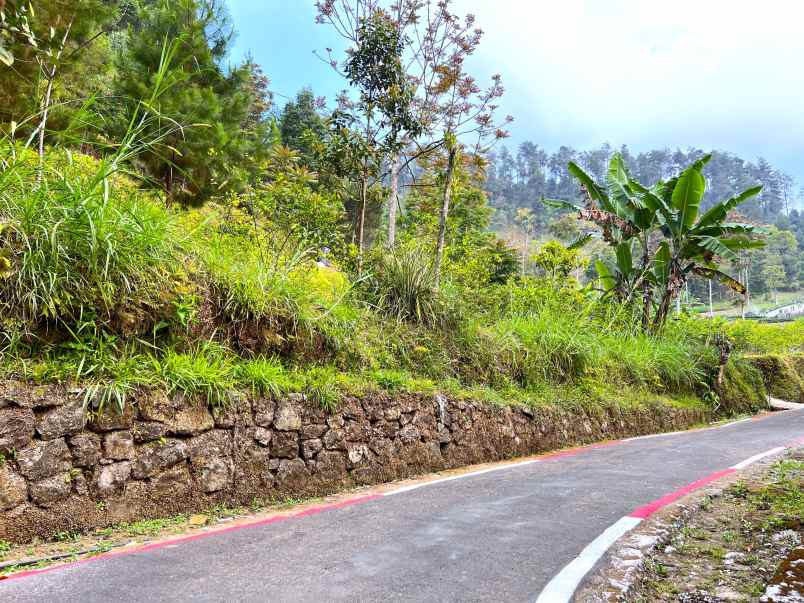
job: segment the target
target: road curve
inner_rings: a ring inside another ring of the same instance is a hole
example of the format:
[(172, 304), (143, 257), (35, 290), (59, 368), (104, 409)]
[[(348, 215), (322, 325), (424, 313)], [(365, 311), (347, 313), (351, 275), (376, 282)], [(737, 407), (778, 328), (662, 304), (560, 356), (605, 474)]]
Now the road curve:
[(113, 555), (0, 582), (0, 601), (28, 602), (201, 601), (534, 601), (550, 581), (602, 533), (632, 511), (700, 479), (804, 436), (804, 411), (790, 411), (717, 428), (619, 442), (610, 446), (586, 448), (573, 455), (564, 455), (444, 481), (276, 523), (257, 525), (125, 554)]

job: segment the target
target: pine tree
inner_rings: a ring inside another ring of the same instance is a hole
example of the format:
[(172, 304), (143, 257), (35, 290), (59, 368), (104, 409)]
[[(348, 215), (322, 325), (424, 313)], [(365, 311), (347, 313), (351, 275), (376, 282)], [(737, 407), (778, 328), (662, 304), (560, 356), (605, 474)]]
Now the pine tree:
[(0, 123), (16, 122), (19, 126), (17, 135), (26, 136), (42, 124), (42, 113), (47, 109), (46, 134), (65, 129), (84, 101), (93, 95), (102, 95), (108, 93), (112, 75), (110, 39), (108, 33), (114, 26), (118, 15), (113, 3), (96, 0), (44, 0), (20, 1), (8, 0), (4, 9), (6, 19), (1, 42), (12, 62), (0, 68)]
[(313, 91), (307, 87), (297, 93), (296, 99), (287, 102), (282, 111), (279, 124), (283, 144), (288, 148), (298, 151), (309, 162), (313, 155), (312, 144), (313, 140), (319, 140), (324, 137), (326, 130), (324, 121), (317, 109), (317, 103)]
[(150, 177), (159, 182), (170, 198), (198, 199), (215, 192), (236, 186), (241, 174), (236, 168), (242, 167), (252, 146), (242, 132), (242, 127), (254, 117), (255, 97), (252, 89), (254, 70), (247, 65), (225, 72), (220, 64), (228, 49), (231, 35), (225, 12), (218, 0), (161, 0), (139, 10), (132, 19), (117, 59), (116, 94), (132, 102), (142, 98), (152, 84), (165, 41), (179, 40), (171, 72), (173, 86), (160, 99), (159, 112), (182, 126), (182, 130), (142, 157), (143, 166)]

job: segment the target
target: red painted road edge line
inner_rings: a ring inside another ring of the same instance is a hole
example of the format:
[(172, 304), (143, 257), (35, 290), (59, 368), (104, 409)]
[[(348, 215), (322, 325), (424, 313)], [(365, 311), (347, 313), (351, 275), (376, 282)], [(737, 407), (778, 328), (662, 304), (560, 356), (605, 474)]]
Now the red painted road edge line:
[(343, 501), (311, 507), (295, 513), (273, 516), (259, 520), (178, 537), (162, 541), (131, 547), (77, 560), (72, 562), (38, 569), (23, 571), (0, 578), (0, 582), (46, 573), (52, 571), (61, 570), (98, 560), (127, 555), (135, 554), (188, 542), (203, 538), (250, 528), (268, 525), (294, 519), (310, 516), (367, 502), (381, 498), (381, 495), (366, 495)]
[(695, 491), (717, 480), (736, 472), (735, 468), (730, 468), (709, 475), (677, 490), (654, 501), (636, 509), (628, 515), (628, 517), (646, 519), (664, 507), (672, 503), (686, 495)]

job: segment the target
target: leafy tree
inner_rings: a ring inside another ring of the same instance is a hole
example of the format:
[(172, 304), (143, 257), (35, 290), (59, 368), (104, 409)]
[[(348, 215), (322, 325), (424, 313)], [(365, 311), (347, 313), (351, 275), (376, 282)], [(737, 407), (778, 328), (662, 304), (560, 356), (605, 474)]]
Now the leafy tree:
[(357, 99), (353, 99), (345, 92), (339, 96), (335, 120), (339, 126), (357, 130), (361, 136), (361, 142), (353, 148), (352, 155), (360, 155), (360, 171), (356, 174), (359, 184), (359, 208), (357, 213), (355, 238), (357, 242), (359, 259), (364, 254), (366, 213), (369, 203), (370, 189), (379, 182), (384, 159), (398, 152), (402, 135), (415, 135), (420, 127), (411, 110), (413, 94), (402, 65), (404, 41), (398, 24), (377, 0), (339, 1), (317, 2), (318, 15), (317, 22), (331, 25), (350, 45), (342, 65), (329, 54), (328, 63), (343, 76), (357, 92)]
[(242, 126), (248, 131), (256, 131), (265, 123), (266, 117), (273, 105), (273, 94), (270, 88), (270, 80), (261, 67), (250, 55), (240, 69), (245, 75), (246, 81), (244, 88), (249, 97), (249, 109)]
[[(452, 210), (449, 215), (446, 231), (446, 251), (444, 261), (444, 272), (448, 274), (452, 283), (464, 287), (466, 291), (477, 291), (493, 284), (502, 284), (518, 273), (520, 262), (517, 251), (511, 248), (488, 230), (492, 214), (481, 181), (473, 171), (470, 158), (464, 157), (456, 170)], [(413, 246), (422, 254), (422, 241), (432, 240), (438, 233), (445, 157), (438, 154), (420, 158), (419, 162), (422, 170), (415, 187), (407, 197), (407, 212), (400, 218), (399, 227), (398, 247), (407, 249)], [(428, 262), (432, 270), (432, 258)]]
[(527, 268), (527, 258), (530, 253), (530, 243), (535, 221), (535, 216), (530, 208), (518, 208), (516, 215), (516, 222), (522, 229), (524, 233), (524, 244), (522, 254), (522, 272), (525, 273)]
[(430, 142), (419, 154), (442, 150), (446, 154), (439, 221), (439, 228), (434, 256), (434, 269), (436, 286), (440, 284), (441, 266), (445, 250), (447, 224), (453, 190), (455, 172), (464, 148), (464, 140), (473, 139), (473, 147), (470, 156), (482, 167), (482, 154), (488, 151), (488, 143), (508, 136), (503, 126), (513, 120), (510, 116), (505, 118), (502, 124), (496, 122), (497, 101), (504, 92), (500, 75), (494, 75), (488, 88), (483, 90), (466, 70), (466, 61), (476, 51), (482, 37), (482, 30), (476, 27), (474, 15), (468, 15), (462, 19), (450, 11), (450, 0), (436, 2), (421, 2), (418, 8), (429, 18), (413, 20), (420, 25), (418, 56), (421, 69), (419, 80), (424, 83), (418, 90), (417, 103), (420, 108), (419, 117)]
[(548, 241), (533, 255), (532, 260), (537, 267), (552, 281), (556, 282), (568, 279), (573, 272), (584, 269), (587, 263), (586, 259), (581, 256), (578, 249), (574, 247), (566, 247), (556, 241)]
[(762, 268), (762, 278), (768, 290), (774, 297), (774, 303), (778, 303), (778, 290), (784, 287), (788, 281), (784, 265), (780, 256), (770, 255)]

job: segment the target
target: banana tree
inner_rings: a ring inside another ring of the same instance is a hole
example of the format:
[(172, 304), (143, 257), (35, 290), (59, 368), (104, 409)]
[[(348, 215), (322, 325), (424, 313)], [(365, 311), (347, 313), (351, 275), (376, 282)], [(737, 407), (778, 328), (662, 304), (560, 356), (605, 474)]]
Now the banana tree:
[[(578, 218), (596, 223), (601, 228), (604, 240), (616, 249), (617, 264), (612, 266), (600, 261), (596, 262), (596, 269), (606, 294), (613, 295), (622, 301), (630, 301), (637, 291), (641, 291), (643, 306), (642, 316), (643, 328), (648, 328), (652, 304), (652, 279), (650, 245), (652, 233), (659, 227), (658, 209), (654, 204), (644, 201), (644, 196), (650, 191), (629, 176), (623, 157), (616, 152), (610, 160), (607, 172), (605, 186), (599, 184), (579, 166), (573, 162), (568, 163), (568, 170), (580, 181), (582, 190), (587, 198), (584, 207), (565, 201), (547, 201), (552, 204), (570, 208), (578, 211)], [(640, 258), (638, 262), (633, 261), (637, 252)], [(640, 246), (635, 250), (635, 242)]]
[[(585, 207), (562, 201), (548, 201), (552, 204), (577, 209), (580, 219), (591, 221), (601, 227), (604, 239), (615, 249), (617, 257), (616, 267), (598, 261), (596, 268), (605, 291), (623, 301), (631, 299), (637, 290), (641, 290), (643, 304), (642, 321), (644, 329), (648, 329), (652, 320), (653, 331), (660, 329), (665, 323), (672, 300), (679, 294), (690, 275), (694, 274), (710, 280), (718, 280), (741, 294), (747, 290), (743, 284), (720, 270), (718, 259), (736, 259), (738, 250), (760, 247), (765, 243), (753, 238), (756, 228), (749, 224), (727, 222), (729, 213), (739, 205), (758, 194), (762, 186), (752, 187), (729, 199), (721, 202), (699, 216), (705, 189), (705, 179), (702, 172), (711, 155), (707, 155), (687, 168), (678, 176), (648, 188), (631, 178), (620, 155), (615, 153), (610, 161), (605, 186), (599, 185), (576, 164), (569, 162), (569, 171), (578, 178), (587, 197)], [(638, 267), (634, 261), (634, 241), (638, 241), (642, 255)], [(657, 234), (663, 239), (656, 243)]]
[(654, 329), (660, 329), (665, 323), (672, 300), (679, 294), (690, 275), (694, 274), (710, 280), (717, 280), (744, 296), (746, 286), (720, 269), (719, 261), (723, 259), (736, 260), (738, 250), (762, 247), (766, 243), (753, 237), (758, 231), (753, 225), (726, 221), (731, 211), (760, 192), (762, 187), (756, 186), (717, 204), (701, 215), (700, 207), (705, 191), (706, 182), (702, 172), (712, 155), (706, 155), (683, 171), (678, 177), (659, 184), (643, 193), (642, 198), (645, 203), (656, 210), (664, 240), (660, 243), (654, 258), (653, 275), (655, 279), (658, 304), (653, 323)]

